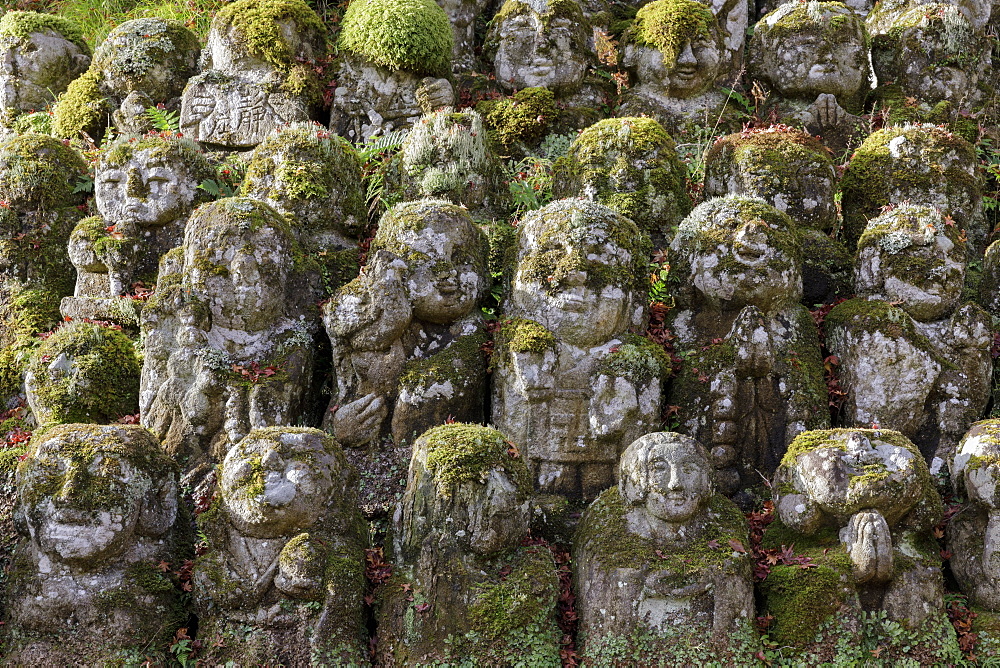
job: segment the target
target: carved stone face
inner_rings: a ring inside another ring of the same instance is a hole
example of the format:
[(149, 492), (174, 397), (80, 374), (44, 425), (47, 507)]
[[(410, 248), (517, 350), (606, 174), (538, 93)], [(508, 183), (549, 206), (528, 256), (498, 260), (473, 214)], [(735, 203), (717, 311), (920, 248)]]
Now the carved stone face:
[(708, 37), (696, 37), (683, 45), (674, 63), (665, 63), (663, 54), (658, 50), (647, 47), (637, 48), (636, 61), (636, 75), (641, 85), (660, 90), (665, 96), (682, 99), (692, 97), (703, 92), (713, 84), (718, 76), (723, 54), (715, 33)]
[(175, 220), (189, 211), (194, 201), (197, 185), (182, 165), (158, 154), (155, 149), (143, 149), (134, 152), (130, 158), (121, 165), (102, 165), (97, 172), (95, 182), (95, 193), (98, 210), (104, 219), (112, 225), (130, 221), (139, 227), (151, 227), (160, 226)]
[(739, 196), (728, 196), (703, 203), (682, 222), (672, 246), (676, 250), (687, 251), (691, 267), (691, 278), (696, 289), (711, 303), (728, 308), (740, 308), (750, 305), (769, 311), (798, 300), (802, 289), (799, 261), (799, 241), (789, 218), (761, 200)]
[(334, 487), (332, 471), (333, 459), (324, 447), (322, 436), (317, 434), (285, 434), (275, 437), (263, 437), (252, 433), (229, 451), (224, 462), (220, 486), (224, 505), (233, 524), (241, 533), (258, 538), (271, 538), (307, 529), (323, 516)]
[(494, 61), (496, 78), (501, 85), (511, 90), (537, 86), (547, 87), (556, 92), (571, 89), (579, 85), (585, 74), (588, 62), (580, 23), (568, 17), (557, 16), (546, 21), (537, 13), (530, 9), (503, 19), (494, 29), (498, 45)]
[(34, 32), (21, 39), (10, 35), (0, 36), (0, 107), (16, 109), (23, 112), (43, 110), (56, 94), (63, 92), (71, 81), (86, 69), (91, 59), (76, 45), (50, 29), (44, 32)]
[(632, 443), (623, 454), (620, 463), (621, 493), (627, 503), (640, 509), (647, 517), (643, 524), (653, 527), (660, 523), (676, 525), (686, 522), (696, 516), (707, 504), (713, 493), (711, 478), (712, 465), (705, 450), (693, 439), (675, 433), (661, 432), (648, 435)]

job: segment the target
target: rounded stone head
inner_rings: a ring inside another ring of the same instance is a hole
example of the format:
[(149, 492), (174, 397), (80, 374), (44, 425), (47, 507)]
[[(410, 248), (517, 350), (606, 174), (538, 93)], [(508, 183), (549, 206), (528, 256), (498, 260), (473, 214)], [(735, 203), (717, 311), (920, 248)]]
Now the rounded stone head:
[(981, 504), (992, 511), (1000, 509), (1000, 451), (1000, 420), (992, 419), (978, 422), (965, 434), (957, 448), (951, 470), (952, 475), (959, 489), (964, 489), (970, 500)]
[(624, 65), (633, 69), (640, 85), (672, 98), (688, 98), (702, 93), (711, 87), (722, 73), (724, 54), (721, 32), (716, 18), (709, 7), (694, 0), (658, 0), (643, 6), (637, 13), (625, 52)]
[(270, 0), (266, 3), (255, 0), (238, 0), (227, 5), (215, 14), (205, 47), (206, 59), (202, 69), (213, 69), (232, 76), (265, 76), (276, 69), (286, 71), (297, 63), (318, 60), (326, 54), (325, 26), (314, 11), (302, 0)]
[(590, 35), (587, 22), (578, 3), (574, 0), (507, 0), (492, 22), (486, 43), (495, 47), (494, 68), (497, 82), (508, 91), (530, 87), (546, 87), (558, 94), (576, 89), (583, 81), (589, 61), (587, 41)]
[(833, 94), (843, 103), (869, 87), (870, 74), (867, 34), (862, 19), (841, 2), (792, 1), (784, 4), (761, 19), (755, 27), (749, 50), (750, 65), (756, 76), (768, 84), (784, 97), (811, 101), (823, 93)]
[(19, 212), (41, 210), (49, 211), (84, 204), (85, 192), (74, 192), (79, 182), (87, 173), (86, 165), (79, 153), (59, 140), (45, 135), (29, 133), (12, 137), (0, 143), (0, 200), (4, 200), (11, 209)]
[(91, 63), (91, 53), (78, 27), (68, 19), (50, 14), (31, 12), (9, 12), (0, 19), (0, 108), (19, 112), (42, 111), (58, 95), (65, 91), (69, 83), (85, 71)]
[(473, 222), (466, 209), (442, 200), (423, 200), (396, 205), (380, 220), (379, 229), (371, 246), (372, 251), (387, 250), (403, 261), (405, 267), (400, 274), (411, 301), (413, 317), (432, 323), (447, 324), (470, 314), (475, 308), (488, 286), (485, 238)]
[(705, 448), (694, 439), (672, 432), (659, 432), (644, 436), (628, 446), (622, 455), (619, 464), (619, 491), (627, 506), (639, 509), (646, 515), (645, 522), (629, 522), (634, 527), (648, 526), (653, 533), (657, 524), (677, 525), (685, 523), (697, 516), (707, 505), (714, 493), (712, 479), (713, 465)]
[(51, 427), (43, 437), (33, 442), (17, 473), (19, 512), (23, 514), (32, 540), (39, 550), (54, 559), (85, 568), (105, 568), (143, 537), (160, 538), (172, 528), (177, 512), (177, 484), (175, 467), (149, 432), (137, 425), (91, 425), (74, 424)]
[(799, 300), (802, 292), (801, 263), (801, 244), (798, 232), (790, 218), (762, 200), (740, 195), (728, 195), (707, 201), (696, 207), (680, 225), (670, 248), (690, 264), (689, 278), (697, 291), (710, 306), (723, 310), (736, 310), (753, 305), (766, 312), (772, 312)]
[(567, 199), (554, 202), (524, 218), (520, 224), (516, 270), (507, 315), (535, 320), (566, 342), (579, 346), (590, 346), (605, 342), (642, 322), (645, 294), (645, 265), (649, 251), (649, 242), (632, 221), (610, 208), (582, 199)]
[(256, 538), (271, 538), (297, 534), (308, 529), (324, 518), (333, 499), (343, 492), (348, 464), (330, 436), (317, 429), (281, 427), (254, 430), (229, 450), (222, 465), (220, 488), (223, 507), (232, 525), (242, 534)]
[(946, 214), (927, 206), (901, 204), (891, 208), (869, 222), (859, 241), (855, 276), (857, 295), (896, 303), (918, 321), (931, 321), (945, 317), (957, 308), (963, 291), (966, 265), (966, 244), (958, 227)]
[(208, 194), (197, 188), (201, 182), (214, 176), (214, 171), (208, 161), (193, 142), (177, 137), (148, 136), (137, 141), (120, 140), (102, 154), (95, 171), (95, 198), (99, 213), (109, 225), (131, 223), (138, 227), (159, 227), (187, 215)]
[(100, 76), (103, 89), (122, 99), (133, 91), (139, 91), (153, 102), (162, 102), (180, 96), (188, 79), (197, 74), (200, 48), (197, 36), (178, 21), (153, 17), (126, 21), (113, 29), (94, 53), (94, 65)]

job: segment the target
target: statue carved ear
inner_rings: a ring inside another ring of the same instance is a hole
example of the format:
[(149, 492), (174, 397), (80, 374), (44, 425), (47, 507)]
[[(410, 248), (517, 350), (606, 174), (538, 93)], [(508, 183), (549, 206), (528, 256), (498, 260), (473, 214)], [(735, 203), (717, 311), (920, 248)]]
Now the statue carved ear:
[(645, 502), (648, 492), (648, 476), (647, 461), (648, 457), (646, 451), (641, 451), (632, 453), (626, 452), (621, 461), (620, 468), (620, 492), (622, 497), (628, 505), (640, 505)]
[(143, 500), (143, 504), (135, 531), (141, 535), (149, 537), (158, 537), (166, 533), (173, 525), (177, 517), (178, 505), (178, 486), (173, 474), (169, 474), (161, 479), (158, 484), (154, 484), (147, 492)]

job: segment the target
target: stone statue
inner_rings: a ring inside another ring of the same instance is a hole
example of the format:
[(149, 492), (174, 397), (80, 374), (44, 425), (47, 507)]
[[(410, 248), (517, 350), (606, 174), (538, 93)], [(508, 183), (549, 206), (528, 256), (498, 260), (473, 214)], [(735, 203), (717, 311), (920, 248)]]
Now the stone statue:
[(313, 365), (313, 323), (295, 307), (289, 291), (299, 284), (292, 257), (294, 238), (285, 220), (266, 204), (244, 198), (228, 198), (202, 205), (189, 217), (183, 246), (163, 257), (157, 282), (160, 287), (143, 309), (141, 321), (145, 352), (140, 390), (141, 421), (163, 440), (166, 450), (181, 460), (183, 470), (205, 472), (207, 464), (220, 461), (229, 448), (255, 427), (295, 424), (301, 416)]
[(59, 95), (65, 91), (70, 82), (84, 72), (90, 64), (91, 52), (76, 24), (60, 15), (15, 11), (6, 13), (0, 21), (0, 48), (3, 52), (3, 70), (0, 75), (0, 119), (7, 127), (21, 114), (44, 110)]
[(619, 486), (606, 490), (584, 513), (574, 541), (577, 605), (584, 642), (582, 652), (583, 659), (602, 664), (618, 644), (642, 639), (643, 660), (663, 663), (684, 662), (691, 645), (709, 646), (703, 661), (728, 655), (734, 661), (748, 660), (751, 644), (745, 644), (754, 609), (750, 558), (746, 553), (732, 550), (732, 544), (744, 545), (748, 538), (745, 520), (732, 502), (713, 492), (712, 478), (714, 465), (707, 451), (694, 439), (672, 432), (649, 433), (627, 447), (619, 464)]
[(5, 606), (10, 634), (6, 637), (4, 661), (21, 665), (67, 665), (78, 663), (97, 665), (127, 661), (130, 656), (150, 655), (165, 661), (174, 632), (187, 618), (180, 602), (180, 592), (156, 565), (163, 563), (179, 568), (186, 525), (177, 521), (179, 500), (176, 466), (162, 453), (156, 440), (140, 425), (55, 425), (33, 441), (17, 475), (22, 540), (13, 559), (12, 583)]
[(397, 443), (449, 418), (472, 420), (481, 419), (484, 381), (482, 317), (477, 308), (487, 286), (485, 240), (465, 209), (438, 199), (399, 204), (384, 215), (371, 248), (371, 259), (363, 274), (342, 288), (324, 307), (324, 321), (332, 344), (336, 387), (323, 425), (344, 445), (362, 446), (389, 430)]
[(671, 247), (672, 271), (678, 271), (682, 279), (676, 295), (678, 307), (670, 315), (670, 325), (677, 338), (675, 346), (685, 357), (685, 365), (673, 382), (670, 403), (681, 406), (680, 430), (707, 445), (718, 469), (717, 484), (726, 495), (760, 483), (760, 475), (775, 471), (788, 443), (801, 431), (830, 424), (817, 331), (807, 310), (799, 302), (802, 292), (800, 235), (790, 218), (762, 200), (741, 195), (729, 195), (701, 203), (680, 225)]
[(198, 517), (199, 528), (207, 537), (207, 551), (195, 560), (193, 575), (195, 606), (199, 613), (199, 634), (210, 654), (204, 658), (221, 663), (231, 660), (250, 663), (280, 662), (286, 665), (356, 665), (366, 659), (367, 649), (361, 642), (363, 629), (362, 600), (364, 589), (363, 523), (355, 497), (355, 473), (332, 438), (317, 429), (275, 427), (254, 430), (229, 450), (221, 467), (218, 495), (211, 508)]
[(618, 456), (630, 441), (659, 427), (662, 387), (670, 363), (660, 347), (630, 332), (644, 329), (648, 241), (632, 222), (608, 207), (581, 199), (558, 200), (524, 217), (519, 225), (516, 267), (494, 355), (493, 419), (498, 428), (522, 446), (538, 492), (589, 500), (614, 483)]
[(902, 203), (870, 221), (858, 244), (855, 280), (858, 297), (836, 307), (826, 318), (827, 348), (840, 358), (840, 381), (847, 394), (843, 409), (845, 423), (857, 426), (877, 425), (899, 431), (916, 443), (929, 462), (934, 456), (948, 462), (959, 439), (985, 411), (991, 386), (990, 317), (975, 304), (960, 305), (966, 266), (967, 248), (960, 229), (942, 213), (929, 207)]
[(298, 121), (307, 121), (317, 115), (321, 100), (321, 89), (311, 65), (326, 55), (325, 26), (313, 10), (302, 0), (279, 0), (264, 4), (251, 0), (237, 0), (215, 14), (202, 59), (202, 72), (188, 81), (182, 96), (180, 126), (183, 133), (198, 142), (237, 149), (252, 148), (279, 126)]
[(138, 326), (137, 304), (130, 299), (119, 299), (154, 287), (160, 257), (183, 242), (185, 222), (192, 209), (207, 198), (207, 193), (197, 188), (203, 180), (214, 177), (215, 171), (194, 143), (182, 138), (151, 135), (136, 141), (120, 140), (101, 154), (95, 173), (95, 202), (100, 215), (81, 220), (70, 235), (68, 254), (76, 269), (77, 279), (73, 296), (64, 298), (60, 306), (63, 316), (113, 321), (123, 325)]
[(436, 659), (446, 661), (470, 656), (484, 663), (506, 663), (515, 652), (530, 665), (550, 665), (559, 661), (559, 632), (554, 615), (559, 590), (553, 555), (543, 546), (523, 546), (528, 536), (530, 476), (517, 448), (495, 429), (453, 422), (427, 431), (415, 441), (404, 495), (394, 517), (396, 569), (386, 587), (379, 619), (381, 665), (402, 666)]

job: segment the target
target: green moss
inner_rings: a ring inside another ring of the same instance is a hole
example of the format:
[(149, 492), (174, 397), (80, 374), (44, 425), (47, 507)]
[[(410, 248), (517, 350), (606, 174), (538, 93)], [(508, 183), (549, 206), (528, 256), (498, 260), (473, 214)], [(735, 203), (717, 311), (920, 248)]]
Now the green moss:
[(914, 454), (916, 458), (922, 461), (923, 457), (913, 443), (899, 432), (885, 429), (880, 430), (851, 428), (832, 429), (807, 431), (800, 434), (790, 443), (780, 465), (792, 469), (796, 464), (798, 456), (822, 447), (836, 448), (847, 451), (847, 439), (834, 439), (835, 436), (855, 433), (859, 433), (869, 438), (876, 438), (895, 446), (900, 447)]
[(913, 319), (904, 311), (884, 301), (855, 298), (842, 303), (831, 310), (825, 321), (827, 332), (833, 332), (838, 329), (847, 328), (872, 333), (879, 333), (888, 338), (895, 339), (903, 338), (946, 368), (954, 368), (954, 364), (941, 356), (936, 350), (927, 337), (917, 330)]
[(645, 5), (636, 13), (635, 22), (630, 37), (636, 44), (651, 47), (661, 51), (664, 63), (675, 63), (685, 43), (701, 39), (709, 39), (717, 23), (710, 7), (694, 0), (656, 0)]
[(77, 24), (70, 20), (57, 15), (30, 11), (13, 11), (5, 14), (0, 21), (0, 36), (9, 36), (19, 40), (24, 40), (32, 33), (39, 33), (50, 31), (57, 33), (66, 39), (74, 43), (83, 53), (90, 55), (91, 51), (84, 38), (81, 30)]
[(81, 177), (87, 174), (87, 167), (79, 153), (52, 137), (34, 134), (12, 137), (0, 144), (0, 194), (12, 207), (51, 210), (83, 203), (84, 195), (73, 192)]
[(530, 14), (536, 16), (546, 29), (554, 19), (566, 19), (575, 25), (585, 23), (586, 19), (580, 5), (574, 0), (548, 0), (543, 4), (544, 11), (538, 12), (536, 7), (523, 0), (507, 0), (491, 21), (494, 26), (516, 16)]
[(486, 340), (485, 334), (477, 333), (460, 337), (454, 341), (445, 349), (426, 358), (417, 358), (407, 361), (400, 376), (399, 386), (411, 393), (420, 393), (429, 389), (432, 385), (450, 383), (457, 395), (478, 385), (485, 373), (485, 362), (481, 349)]
[(532, 320), (520, 318), (516, 318), (503, 321), (498, 338), (504, 348), (514, 353), (543, 353), (547, 350), (554, 349), (556, 342), (555, 335), (545, 327)]
[(32, 353), (42, 341), (36, 335), (53, 327), (61, 321), (61, 315), (59, 311), (60, 295), (51, 291), (42, 289), (23, 289), (15, 286), (7, 303), (0, 303), (0, 400), (5, 401), (20, 393), (25, 369)]
[(867, 31), (864, 22), (849, 8), (842, 2), (804, 2), (796, 4), (792, 10), (784, 13), (780, 19), (768, 27), (764, 28), (765, 24), (761, 23), (760, 29), (764, 29), (768, 42), (773, 43), (804, 32), (811, 32), (820, 36), (826, 42), (833, 44), (854, 41), (859, 34), (863, 36), (865, 43), (869, 42)]
[(631, 334), (626, 334), (621, 337), (623, 342), (612, 348), (610, 352), (599, 361), (599, 373), (626, 378), (636, 384), (643, 384), (654, 379), (664, 380), (670, 377), (672, 365), (669, 357), (662, 347), (642, 336)]
[(503, 470), (526, 494), (532, 486), (524, 459), (511, 453), (512, 446), (500, 431), (478, 425), (459, 423), (451, 423), (429, 429), (420, 438), (426, 445), (428, 470), (433, 474), (440, 495), (449, 497), (457, 485), (469, 482), (482, 482), (489, 473), (495, 469)]
[(448, 15), (432, 0), (354, 0), (348, 7), (343, 19), (339, 43), (340, 47), (378, 65), (394, 70), (403, 70), (426, 75), (444, 75), (450, 70), (453, 41), (453, 35)]
[(157, 18), (142, 18), (124, 22), (113, 30), (95, 51), (93, 68), (114, 80), (110, 83), (116, 91), (141, 90), (157, 102), (177, 93), (172, 91), (159, 76), (161, 69), (178, 70), (173, 73), (173, 77), (190, 77), (197, 73), (198, 38), (179, 21)]
[[(58, 329), (40, 345), (28, 364), (28, 372), (34, 375), (37, 400), (50, 415), (35, 417), (57, 423), (108, 423), (120, 417), (138, 412), (138, 390), (140, 367), (133, 343), (127, 336), (114, 329), (83, 322), (72, 322)], [(73, 372), (56, 378), (50, 376), (49, 365), (64, 354), (73, 368)]]
[(772, 567), (769, 575), (761, 585), (765, 597), (767, 613), (774, 617), (774, 624), (769, 630), (770, 638), (780, 645), (788, 645), (801, 648), (814, 640), (821, 625), (839, 610), (851, 592), (849, 581), (851, 574), (850, 558), (840, 549), (833, 547), (821, 564), (817, 564), (815, 568), (804, 569), (794, 566), (777, 565)]
[(105, 124), (109, 119), (111, 111), (110, 104), (100, 89), (98, 71), (92, 67), (87, 72), (70, 83), (64, 95), (58, 100), (53, 109), (52, 132), (55, 137), (78, 140), (83, 132), (93, 137), (98, 138), (102, 135)]
[[(238, 0), (224, 6), (216, 15), (212, 27), (223, 35), (233, 30), (252, 56), (270, 64), (282, 71), (289, 71), (294, 64), (296, 57), (282, 31), (281, 24), (291, 23), (295, 32), (305, 39), (312, 39), (325, 33), (325, 27), (315, 12), (302, 0)], [(313, 55), (322, 56), (321, 52)]]
[(476, 111), (482, 115), (492, 138), (507, 149), (517, 143), (529, 144), (539, 141), (549, 133), (549, 125), (558, 118), (554, 94), (550, 90), (540, 87), (529, 87), (519, 91), (509, 98), (480, 102), (476, 107)]

